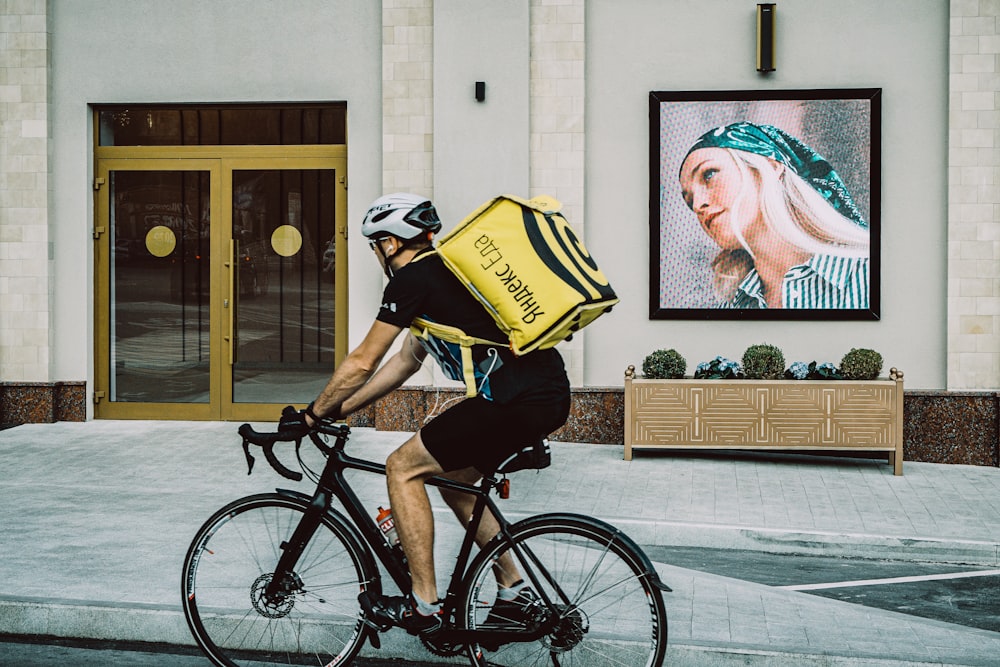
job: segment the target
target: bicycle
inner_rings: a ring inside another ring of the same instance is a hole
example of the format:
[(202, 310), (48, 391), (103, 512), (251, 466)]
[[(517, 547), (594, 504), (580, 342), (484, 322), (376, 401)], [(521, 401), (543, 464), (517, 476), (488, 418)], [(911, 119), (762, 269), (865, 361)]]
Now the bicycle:
[[(294, 441), (298, 465), (317, 486), (312, 496), (286, 489), (240, 498), (217, 511), (199, 528), (184, 559), (181, 590), (184, 615), (197, 644), (214, 664), (223, 667), (260, 667), (280, 665), (344, 665), (351, 661), (367, 641), (379, 649), (381, 629), (364, 615), (358, 593), (380, 595), (383, 585), (376, 559), (404, 594), (410, 591), (409, 573), (400, 547), (389, 543), (344, 476), (345, 469), (385, 475), (385, 465), (349, 456), (345, 451), (350, 428), (324, 419), (308, 437), (326, 460), (319, 474), (302, 459), (301, 439)], [(490, 493), (505, 497), (512, 471), (545, 468), (551, 459), (547, 442), (542, 439), (518, 451), (474, 486), (434, 477), (426, 483), (476, 496), (473, 514), (458, 554), (443, 603), (446, 622), (441, 631), (419, 637), (426, 648), (438, 657), (466, 654), (472, 665), (619, 665), (653, 667), (662, 666), (667, 642), (667, 619), (662, 592), (669, 591), (642, 550), (622, 532), (597, 518), (565, 513), (542, 514), (511, 523), (504, 519)], [(498, 594), (494, 571), (510, 555), (536, 594), (514, 625), (489, 618)], [(290, 439), (279, 433), (259, 433), (246, 423), (239, 428), (250, 473), (255, 465), (249, 444), (260, 446), (271, 468), (285, 477), (299, 482), (303, 473), (286, 468), (273, 453), (274, 443)], [(487, 508), (497, 519), (501, 531), (472, 558), (476, 527)], [(341, 502), (347, 516), (331, 505), (334, 497)]]

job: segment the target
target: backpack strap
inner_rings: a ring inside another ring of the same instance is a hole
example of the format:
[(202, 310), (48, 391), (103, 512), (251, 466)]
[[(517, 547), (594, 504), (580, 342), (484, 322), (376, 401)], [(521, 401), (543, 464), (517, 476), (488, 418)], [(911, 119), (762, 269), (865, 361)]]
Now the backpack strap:
[(420, 340), (428, 340), (433, 337), (451, 343), (459, 345), (461, 354), (462, 372), (467, 397), (477, 396), (478, 390), (476, 383), (474, 364), (472, 356), (472, 346), (477, 344), (503, 348), (508, 346), (496, 342), (468, 335), (461, 329), (420, 318), (416, 318), (411, 325), (410, 332)]

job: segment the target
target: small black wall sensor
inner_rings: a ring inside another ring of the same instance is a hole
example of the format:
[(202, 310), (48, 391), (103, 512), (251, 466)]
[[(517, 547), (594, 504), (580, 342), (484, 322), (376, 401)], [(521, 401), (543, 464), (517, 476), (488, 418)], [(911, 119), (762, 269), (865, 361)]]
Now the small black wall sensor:
[(486, 86), (485, 82), (481, 81), (477, 81), (475, 84), (475, 98), (477, 102), (484, 102), (486, 93)]

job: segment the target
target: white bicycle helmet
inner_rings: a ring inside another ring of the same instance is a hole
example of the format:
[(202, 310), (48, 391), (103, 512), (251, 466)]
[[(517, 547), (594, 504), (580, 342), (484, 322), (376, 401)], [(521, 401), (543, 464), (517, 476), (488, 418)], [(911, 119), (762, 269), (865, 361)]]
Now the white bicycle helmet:
[(406, 193), (396, 193), (383, 196), (373, 202), (366, 214), (362, 226), (362, 234), (369, 239), (375, 239), (390, 235), (406, 240), (413, 239), (422, 234), (439, 232), (442, 225), (433, 203), (427, 197)]

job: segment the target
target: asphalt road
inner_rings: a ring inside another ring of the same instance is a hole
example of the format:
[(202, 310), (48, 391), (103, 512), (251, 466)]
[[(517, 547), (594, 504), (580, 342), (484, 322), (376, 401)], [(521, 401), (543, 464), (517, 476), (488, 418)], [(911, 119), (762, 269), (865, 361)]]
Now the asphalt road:
[[(210, 667), (209, 661), (195, 648), (181, 647), (165, 645), (38, 638), (8, 637), (0, 636), (0, 667), (52, 667), (66, 665), (77, 667)], [(352, 663), (352, 667), (439, 667), (441, 663), (367, 659), (359, 658)]]
[(647, 553), (654, 561), (714, 574), (793, 590), (877, 608), (993, 631), (1000, 633), (1000, 570), (982, 567), (903, 561), (777, 555), (744, 551), (691, 548), (643, 546)]
[[(743, 551), (692, 548), (643, 546), (654, 561), (771, 586), (782, 587), (862, 605), (993, 631), (1000, 632), (1000, 570), (969, 566), (901, 561), (777, 555)], [(196, 648), (148, 644), (131, 644), (43, 638), (0, 637), (0, 666), (35, 667), (70, 665), (77, 667), (206, 667), (209, 663)], [(392, 660), (359, 659), (354, 664), (360, 667), (401, 667), (405, 663)], [(428, 655), (428, 662), (405, 664), (417, 667), (438, 665)]]

